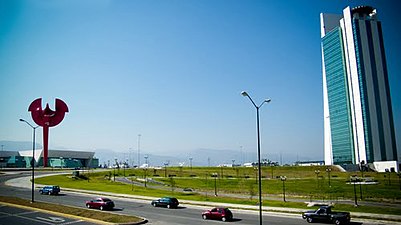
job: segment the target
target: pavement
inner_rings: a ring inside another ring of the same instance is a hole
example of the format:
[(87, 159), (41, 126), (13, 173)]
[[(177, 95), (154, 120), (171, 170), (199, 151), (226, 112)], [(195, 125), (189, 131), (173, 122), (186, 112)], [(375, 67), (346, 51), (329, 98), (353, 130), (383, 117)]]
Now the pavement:
[(0, 225), (19, 224), (42, 225), (59, 225), (63, 224), (88, 225), (94, 225), (99, 224), (98, 221), (89, 221), (87, 218), (83, 219), (75, 217), (65, 216), (65, 214), (50, 212), (36, 208), (17, 206), (13, 204), (5, 203), (0, 203), (0, 214), (1, 216)]
[[(352, 218), (357, 218), (373, 220), (380, 221), (392, 221), (392, 224), (401, 224), (401, 210), (399, 215), (377, 214), (370, 213), (354, 212), (351, 213)], [(154, 201), (154, 197), (141, 196), (137, 195), (127, 194), (122, 194), (107, 192), (93, 191), (74, 189), (66, 188), (62, 188), (62, 191), (81, 193), (91, 194), (101, 196), (112, 196), (124, 198)], [(300, 214), (306, 210), (304, 209), (281, 207), (262, 206), (262, 209), (265, 212), (273, 212), (277, 214), (284, 214), (288, 213), (293, 214)], [(30, 176), (8, 180), (5, 184), (9, 186), (27, 188), (31, 188)], [(208, 206), (210, 207), (221, 206), (221, 203), (215, 202), (196, 201), (188, 200), (180, 200), (181, 203), (186, 204), (197, 206)], [(257, 211), (259, 210), (259, 205), (250, 205), (236, 204), (224, 203), (224, 206), (234, 209), (250, 210)], [(55, 174), (47, 174), (45, 175), (35, 175), (35, 177), (50, 176)], [(39, 185), (35, 184), (35, 190), (45, 185)], [(322, 202), (314, 202), (318, 205)]]

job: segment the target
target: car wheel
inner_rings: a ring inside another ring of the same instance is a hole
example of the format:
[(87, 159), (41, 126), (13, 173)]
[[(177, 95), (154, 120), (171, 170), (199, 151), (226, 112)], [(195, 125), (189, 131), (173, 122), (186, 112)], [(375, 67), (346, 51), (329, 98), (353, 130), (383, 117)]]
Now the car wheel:
[(92, 207), (88, 204), (86, 204), (86, 206), (88, 209)]
[(48, 194), (49, 195), (53, 194), (49, 191)]
[(307, 217), (306, 219), (308, 223), (312, 223), (313, 221), (314, 220), (310, 217)]
[(156, 203), (152, 203), (152, 206), (155, 207), (157, 206)]
[(170, 203), (169, 205), (168, 203), (167, 208), (169, 208), (170, 210), (171, 206)]
[(103, 206), (102, 206), (100, 206), (100, 210), (102, 210), (103, 212), (104, 208)]
[(226, 217), (222, 217), (221, 220), (224, 222), (227, 220)]
[(207, 218), (207, 216), (206, 215), (202, 215), (203, 220), (206, 220)]
[(339, 225), (341, 224), (341, 221), (337, 219), (335, 219), (334, 222), (334, 224)]

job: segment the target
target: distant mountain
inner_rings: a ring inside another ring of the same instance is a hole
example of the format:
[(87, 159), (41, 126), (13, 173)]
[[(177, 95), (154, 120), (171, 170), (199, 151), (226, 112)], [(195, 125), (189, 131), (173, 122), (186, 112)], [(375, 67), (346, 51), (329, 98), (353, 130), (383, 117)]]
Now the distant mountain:
[[(120, 163), (128, 161), (129, 166), (138, 165), (138, 155), (136, 151), (128, 152), (119, 152), (109, 149), (95, 149), (95, 157), (99, 159), (99, 164), (114, 165), (116, 160)], [(140, 156), (139, 164), (142, 165), (146, 163), (146, 159), (150, 166), (163, 166), (165, 162), (171, 165), (177, 165), (183, 160), (178, 157), (171, 156), (167, 156), (152, 154), (141, 153)], [(147, 159), (144, 157), (147, 156)]]
[[(256, 162), (257, 158), (256, 151), (247, 152), (245, 151), (221, 149), (196, 149), (185, 152), (171, 152), (170, 154), (166, 155), (154, 153), (155, 154), (146, 154), (146, 152), (141, 152), (140, 161), (140, 165), (145, 164), (145, 155), (147, 155), (148, 164), (151, 166), (163, 166), (166, 162), (171, 166), (179, 166), (177, 165), (190, 166), (192, 160), (192, 166), (215, 166), (223, 164), (232, 164), (234, 159), (234, 164), (241, 164), (249, 162)], [(90, 149), (76, 149), (57, 147), (59, 149), (75, 151), (83, 150), (84, 151), (95, 151), (95, 157), (99, 159), (99, 164), (114, 164), (116, 158), (120, 163), (128, 160), (129, 166), (138, 165), (138, 156), (137, 151), (125, 152), (121, 152), (110, 149), (98, 149), (94, 150)], [(4, 151), (9, 151), (32, 150), (32, 142), (20, 141), (0, 141), (0, 145)], [(262, 156), (262, 161), (265, 157), (273, 161), (280, 162), (283, 157), (283, 163), (291, 163), (298, 160), (298, 156), (294, 154), (285, 154), (281, 155), (276, 153), (276, 155), (272, 154), (267, 155), (270, 157)], [(315, 160), (315, 156), (302, 155), (300, 159), (305, 161), (310, 160)], [(42, 145), (36, 143), (36, 149), (41, 149)]]
[[(236, 164), (241, 164), (245, 162), (253, 162), (255, 159), (255, 154), (243, 153), (242, 154), (238, 151), (227, 150), (205, 149), (196, 149), (196, 150), (185, 152), (187, 153), (174, 152), (169, 155), (155, 154), (151, 154), (141, 153), (140, 160), (140, 166), (146, 163), (145, 155), (147, 157), (147, 161), (150, 166), (162, 166), (166, 163), (171, 166), (177, 166), (179, 165), (188, 166), (192, 163), (192, 166), (216, 166), (222, 164), (231, 164), (233, 159)], [(110, 165), (114, 164), (116, 159), (119, 162), (123, 162), (128, 160), (129, 165), (138, 165), (138, 156), (136, 151), (129, 152), (120, 152), (114, 151), (110, 149), (95, 149), (95, 157), (99, 159), (99, 163), (103, 165), (103, 164)], [(192, 158), (192, 162), (191, 162), (190, 158)], [(246, 158), (249, 161), (245, 161)]]
[[(0, 150), (9, 151), (15, 151), (28, 150), (32, 150), (33, 144), (32, 146), (32, 142), (26, 141), (0, 141)], [(35, 142), (35, 149), (41, 149), (42, 147), (43, 146)]]

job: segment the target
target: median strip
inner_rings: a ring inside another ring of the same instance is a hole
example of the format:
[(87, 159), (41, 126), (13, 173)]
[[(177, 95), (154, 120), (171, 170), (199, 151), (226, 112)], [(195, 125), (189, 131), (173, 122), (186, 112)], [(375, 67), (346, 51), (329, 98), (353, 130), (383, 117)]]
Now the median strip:
[(147, 219), (135, 216), (129, 216), (116, 213), (98, 211), (75, 207), (56, 204), (41, 202), (37, 201), (32, 203), (28, 200), (18, 198), (14, 197), (10, 197), (0, 196), (0, 202), (7, 204), (11, 204), (17, 207), (29, 208), (49, 213), (60, 214), (78, 219), (81, 219), (91, 221), (95, 223), (108, 224), (126, 224), (133, 225), (146, 223)]

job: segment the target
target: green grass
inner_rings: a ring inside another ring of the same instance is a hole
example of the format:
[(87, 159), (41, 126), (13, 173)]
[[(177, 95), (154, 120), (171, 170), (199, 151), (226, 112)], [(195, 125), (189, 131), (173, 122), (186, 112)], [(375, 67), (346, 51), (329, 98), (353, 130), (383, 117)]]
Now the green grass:
[(55, 212), (87, 218), (99, 220), (112, 223), (133, 223), (142, 221), (142, 219), (134, 216), (130, 216), (110, 213), (93, 210), (88, 210), (84, 208), (79, 208), (56, 204), (40, 202), (37, 201), (32, 203), (28, 200), (18, 198), (14, 197), (10, 197), (0, 196), (0, 202), (12, 203), (13, 204), (31, 207), (41, 209), (48, 211)]
[[(85, 173), (83, 177), (89, 177), (89, 180), (81, 179), (74, 179), (70, 176), (60, 175), (49, 177), (37, 178), (35, 182), (45, 184), (56, 184), (64, 188), (70, 188), (101, 191), (157, 197), (168, 196), (172, 195), (180, 199), (217, 202), (256, 205), (257, 201), (256, 196), (258, 187), (255, 177), (255, 170), (251, 168), (231, 168), (203, 167), (195, 167), (191, 169), (187, 168), (170, 168), (158, 170), (128, 169), (124, 173), (135, 178), (143, 178), (145, 175), (163, 183), (167, 186), (167, 190), (163, 190), (134, 186), (112, 181), (113, 173), (117, 176), (123, 176), (124, 170)], [(330, 181), (331, 188), (328, 184), (328, 173), (322, 172), (316, 177), (315, 170), (325, 171), (325, 167), (267, 167), (262, 170), (263, 178), (262, 187), (264, 196), (268, 194), (267, 200), (263, 201), (265, 206), (270, 206), (300, 208), (306, 208), (303, 202), (288, 202), (269, 200), (269, 196), (282, 197), (283, 183), (276, 177), (286, 176), (286, 197), (299, 198), (306, 200), (329, 200), (354, 199), (354, 186), (346, 183), (350, 176), (356, 173), (346, 173), (333, 170)], [(379, 185), (368, 185), (356, 186), (358, 199), (362, 188), (363, 198), (370, 201), (383, 201), (392, 202), (401, 200), (401, 192), (399, 188), (398, 177), (393, 173), (388, 182), (388, 174), (367, 172), (363, 174), (379, 181)], [(366, 212), (401, 215), (401, 210), (395, 207), (370, 207), (361, 206), (355, 209), (352, 205), (338, 204), (336, 210), (347, 210), (355, 212)], [(214, 196), (215, 177), (211, 177), (211, 173), (219, 173), (216, 182), (218, 193), (241, 194), (242, 198)], [(179, 188), (192, 188), (201, 193), (181, 193), (174, 189)], [(175, 177), (165, 177), (165, 175), (175, 175)]]

